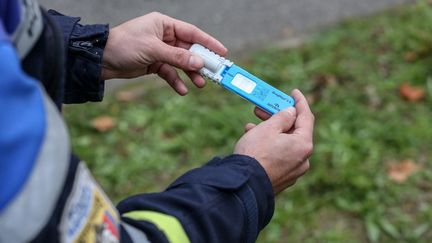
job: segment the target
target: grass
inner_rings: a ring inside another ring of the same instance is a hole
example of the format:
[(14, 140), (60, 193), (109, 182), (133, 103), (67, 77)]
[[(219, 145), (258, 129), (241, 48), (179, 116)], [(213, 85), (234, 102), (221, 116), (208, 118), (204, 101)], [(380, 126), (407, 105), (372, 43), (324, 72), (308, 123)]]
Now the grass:
[[(432, 13), (432, 7), (423, 0), (413, 5), (395, 8), (372, 16), (347, 20), (315, 35), (305, 44), (294, 49), (272, 48), (258, 51), (241, 62), (231, 57), (251, 72), (286, 92), (297, 87), (307, 94), (316, 118), (315, 151), (311, 159), (312, 169), (294, 186), (277, 197), (277, 208), (272, 221), (260, 236), (258, 242), (432, 242), (432, 236), (432, 160)], [(199, 166), (214, 156), (229, 154), (243, 131), (243, 125), (250, 121), (258, 122), (252, 113), (252, 105), (215, 85), (209, 83), (202, 91), (190, 87), (191, 93), (185, 97), (176, 96), (168, 87), (148, 83), (125, 88), (145, 90), (144, 94), (130, 102), (119, 102), (113, 97), (106, 97), (103, 103), (67, 106), (64, 113), (69, 124), (74, 149), (89, 165), (96, 178), (115, 202), (131, 194), (163, 190), (173, 179), (191, 168)], [(421, 169), (398, 184), (389, 177), (389, 165), (408, 159)], [(416, 102), (408, 102), (399, 95), (399, 87), (404, 82), (426, 91), (425, 98)], [(90, 125), (90, 119), (106, 114), (116, 120), (115, 128), (107, 132), (98, 132)]]

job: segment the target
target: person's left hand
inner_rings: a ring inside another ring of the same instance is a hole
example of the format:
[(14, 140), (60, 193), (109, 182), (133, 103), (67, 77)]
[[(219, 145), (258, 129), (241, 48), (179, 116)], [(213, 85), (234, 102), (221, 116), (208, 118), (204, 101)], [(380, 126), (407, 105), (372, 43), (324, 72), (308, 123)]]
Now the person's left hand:
[(174, 90), (181, 95), (185, 95), (188, 92), (183, 80), (179, 76), (175, 67), (182, 69), (197, 87), (203, 87), (206, 81), (196, 72), (203, 67), (204, 63), (202, 59), (187, 50), (193, 43), (198, 43), (223, 56), (227, 54), (227, 49), (217, 40), (196, 27), (190, 24), (180, 21), (159, 13), (154, 12), (131, 20), (111, 29), (104, 52), (101, 79), (104, 80), (115, 78), (131, 78), (141, 76), (146, 74), (155, 73), (167, 81)]

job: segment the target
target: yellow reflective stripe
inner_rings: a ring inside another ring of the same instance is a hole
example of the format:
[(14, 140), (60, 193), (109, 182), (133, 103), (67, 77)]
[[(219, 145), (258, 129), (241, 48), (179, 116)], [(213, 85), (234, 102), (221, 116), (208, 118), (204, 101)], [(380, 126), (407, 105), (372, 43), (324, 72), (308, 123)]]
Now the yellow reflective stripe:
[(152, 223), (157, 226), (160, 230), (164, 232), (170, 243), (188, 243), (190, 242), (183, 228), (178, 219), (170, 215), (163, 214), (158, 212), (150, 211), (134, 211), (123, 214), (123, 216), (133, 219), (138, 220), (148, 221)]

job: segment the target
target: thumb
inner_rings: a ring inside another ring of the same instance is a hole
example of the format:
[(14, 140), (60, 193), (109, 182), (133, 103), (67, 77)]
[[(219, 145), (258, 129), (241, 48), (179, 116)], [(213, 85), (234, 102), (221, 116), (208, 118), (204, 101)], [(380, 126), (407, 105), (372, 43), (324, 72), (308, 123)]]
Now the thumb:
[(169, 64), (176, 67), (186, 71), (196, 71), (200, 69), (204, 66), (204, 60), (198, 56), (193, 54), (188, 50), (178, 47), (171, 46), (161, 41), (158, 46), (154, 49), (157, 50), (154, 55), (157, 62), (158, 61)]
[(274, 115), (266, 121), (264, 122), (269, 128), (278, 130), (281, 132), (287, 132), (291, 129), (295, 122), (297, 116), (296, 113), (296, 109), (293, 107), (291, 107), (281, 111)]

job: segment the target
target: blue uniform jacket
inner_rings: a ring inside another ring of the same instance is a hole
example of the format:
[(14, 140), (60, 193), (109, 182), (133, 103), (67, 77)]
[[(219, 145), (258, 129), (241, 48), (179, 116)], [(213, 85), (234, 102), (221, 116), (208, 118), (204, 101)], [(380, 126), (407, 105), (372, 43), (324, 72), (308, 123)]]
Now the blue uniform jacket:
[(62, 103), (79, 103), (89, 101), (100, 101), (103, 97), (104, 81), (100, 79), (101, 62), (105, 43), (109, 34), (108, 25), (80, 25), (79, 18), (64, 16), (54, 11), (43, 12), (44, 30), (30, 53), (20, 60), (12, 40), (13, 33), (19, 26), (19, 16), (23, 15), (20, 1), (0, 0), (0, 242), (254, 242), (258, 234), (269, 222), (274, 210), (274, 197), (271, 184), (264, 170), (255, 159), (242, 155), (232, 155), (222, 158), (215, 158), (199, 168), (193, 169), (178, 178), (161, 193), (144, 193), (127, 198), (114, 207), (82, 161), (71, 152), (68, 133), (59, 111)]

